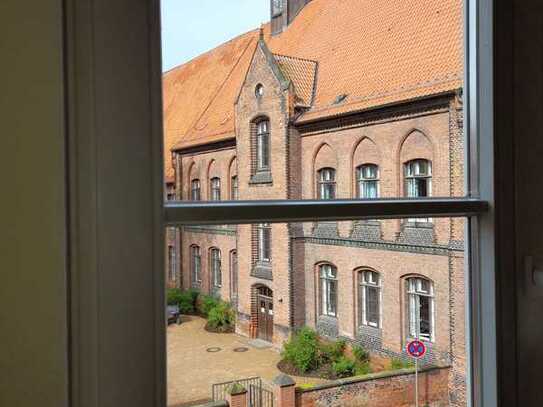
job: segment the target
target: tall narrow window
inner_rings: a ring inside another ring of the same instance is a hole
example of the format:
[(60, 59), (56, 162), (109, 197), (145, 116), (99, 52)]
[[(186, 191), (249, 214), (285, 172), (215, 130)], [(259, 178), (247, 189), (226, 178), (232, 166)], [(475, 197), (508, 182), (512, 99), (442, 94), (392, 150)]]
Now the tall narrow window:
[(270, 161), (269, 142), (270, 144), (269, 121), (267, 120), (263, 120), (257, 123), (256, 146), (256, 169), (259, 171), (265, 171), (269, 170), (270, 166)]
[(419, 159), (417, 160), (413, 160), (406, 163), (404, 172), (405, 178), (405, 196), (411, 198), (429, 197), (431, 194), (431, 179), (432, 175), (431, 162), (427, 160)]
[(409, 334), (411, 337), (429, 341), (433, 341), (434, 337), (434, 291), (432, 282), (424, 278), (417, 277), (407, 279), (407, 288), (409, 328)]
[(324, 264), (319, 266), (319, 270), (321, 291), (321, 305), (320, 310), (322, 315), (333, 316), (337, 316), (337, 269), (333, 266), (329, 264)]
[(200, 180), (198, 179), (193, 179), (191, 182), (191, 200), (196, 201), (202, 200), (201, 199), (201, 189)]
[(210, 251), (211, 276), (212, 282), (213, 287), (217, 288), (222, 286), (222, 282), (221, 259), (221, 254), (220, 250), (216, 248), (212, 248)]
[(176, 256), (175, 247), (172, 246), (168, 246), (168, 256), (169, 276), (169, 280), (172, 281), (172, 282), (176, 280), (176, 270), (177, 266), (176, 261)]
[(258, 238), (258, 261), (268, 263), (271, 261), (271, 228), (270, 224), (266, 223), (262, 223), (257, 226)]
[(235, 299), (237, 298), (238, 294), (238, 266), (237, 251), (233, 249), (230, 253), (230, 268), (231, 278), (230, 276), (231, 282), (231, 297)]
[(210, 200), (214, 201), (218, 201), (221, 200), (221, 182), (220, 178), (216, 177), (210, 179)]
[(192, 283), (197, 284), (201, 282), (201, 256), (200, 247), (194, 245), (190, 247), (191, 269), (191, 273)]
[(336, 190), (335, 169), (331, 168), (324, 168), (318, 171), (318, 198), (326, 200), (335, 199), (336, 195)]
[(378, 198), (379, 196), (379, 175), (378, 166), (373, 164), (365, 164), (358, 167), (356, 173), (357, 183), (358, 189), (357, 193), (359, 198), (365, 199)]
[(231, 199), (234, 200), (238, 200), (239, 198), (239, 190), (238, 179), (237, 175), (235, 175), (231, 177)]
[(366, 270), (368, 271), (362, 271), (358, 273), (359, 283), (359, 321), (360, 325), (365, 325), (375, 327), (380, 327), (380, 317), (381, 313), (380, 306), (380, 299), (381, 293), (380, 288), (380, 278), (377, 272)]

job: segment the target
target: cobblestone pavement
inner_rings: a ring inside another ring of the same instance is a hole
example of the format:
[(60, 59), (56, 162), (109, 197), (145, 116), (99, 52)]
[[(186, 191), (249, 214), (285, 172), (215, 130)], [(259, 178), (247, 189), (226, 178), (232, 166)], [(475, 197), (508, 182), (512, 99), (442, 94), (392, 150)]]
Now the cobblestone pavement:
[[(269, 383), (280, 373), (276, 366), (280, 358), (278, 351), (272, 348), (260, 349), (251, 346), (248, 338), (235, 334), (218, 334), (210, 333), (204, 330), (205, 320), (199, 317), (183, 316), (183, 323), (179, 325), (172, 324), (168, 328), (167, 334), (168, 366), (168, 406), (173, 407), (187, 406), (196, 401), (202, 402), (209, 400), (211, 392), (211, 384), (257, 376), (261, 377), (265, 383)], [(308, 383), (317, 384), (326, 380), (294, 377), (298, 384)], [(247, 347), (247, 352), (234, 352), (234, 348)], [(221, 348), (216, 352), (207, 352), (208, 348)]]

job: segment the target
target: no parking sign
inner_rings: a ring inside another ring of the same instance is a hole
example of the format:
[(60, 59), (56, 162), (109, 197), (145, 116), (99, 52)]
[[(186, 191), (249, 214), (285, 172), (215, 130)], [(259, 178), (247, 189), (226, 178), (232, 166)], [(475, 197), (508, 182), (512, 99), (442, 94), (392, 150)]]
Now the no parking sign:
[(415, 403), (416, 407), (420, 406), (419, 405), (418, 394), (418, 359), (424, 356), (426, 352), (426, 347), (424, 343), (419, 340), (414, 340), (407, 343), (406, 352), (415, 359)]
[(418, 340), (413, 340), (407, 344), (407, 353), (411, 356), (418, 359), (419, 358), (423, 357), (426, 352), (426, 347), (423, 342), (422, 342)]

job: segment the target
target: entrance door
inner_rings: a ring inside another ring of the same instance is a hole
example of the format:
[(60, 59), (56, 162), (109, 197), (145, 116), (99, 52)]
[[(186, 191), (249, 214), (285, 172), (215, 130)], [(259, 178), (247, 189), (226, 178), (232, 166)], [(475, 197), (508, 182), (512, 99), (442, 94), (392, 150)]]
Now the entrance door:
[(258, 338), (267, 341), (271, 342), (273, 337), (273, 295), (272, 290), (266, 287), (262, 287), (258, 289), (257, 301), (258, 311)]

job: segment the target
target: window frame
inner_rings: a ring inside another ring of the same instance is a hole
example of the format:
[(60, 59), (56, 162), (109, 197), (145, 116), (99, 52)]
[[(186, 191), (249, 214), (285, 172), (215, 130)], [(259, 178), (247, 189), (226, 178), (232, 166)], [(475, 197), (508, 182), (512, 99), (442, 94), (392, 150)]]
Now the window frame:
[[(336, 169), (332, 167), (323, 167), (318, 170), (316, 175), (317, 179), (317, 198), (320, 200), (335, 200), (337, 196), (337, 190)], [(331, 192), (330, 195), (332, 197), (324, 198), (325, 192), (329, 188)], [(326, 174), (330, 174), (330, 179), (326, 179)]]
[[(201, 199), (201, 183), (200, 179), (196, 178), (195, 178), (191, 180), (190, 187), (191, 188), (190, 193), (190, 200), (193, 201), (200, 201)], [(197, 192), (197, 199), (195, 199), (195, 195)], [(195, 188), (195, 185), (197, 185), (197, 188)]]
[[(408, 276), (405, 280), (405, 293), (407, 312), (406, 311), (407, 323), (407, 337), (429, 342), (435, 342), (435, 317), (436, 309), (435, 290), (433, 281), (423, 276)], [(420, 311), (421, 307), (420, 300), (421, 296), (429, 299), (429, 320), (428, 322), (430, 329), (429, 335), (421, 334), (421, 329), (422, 321), (420, 317), (421, 312)], [(419, 287), (423, 281), (428, 283), (429, 289), (430, 290), (426, 291), (419, 289)], [(412, 319), (413, 314), (416, 314), (415, 320)], [(416, 309), (411, 309), (413, 305)]]
[[(202, 271), (201, 247), (195, 244), (190, 245), (190, 273), (191, 285), (200, 285), (202, 281), (201, 275)], [(196, 268), (196, 259), (198, 259), (198, 268)]]
[[(382, 281), (381, 274), (375, 270), (367, 269), (359, 269), (356, 276), (358, 280), (357, 284), (359, 295), (359, 314), (357, 320), (360, 326), (366, 326), (377, 329), (381, 329), (382, 325)], [(377, 306), (377, 323), (368, 322), (367, 311), (367, 292), (369, 289), (373, 289), (377, 290), (378, 305)], [(365, 277), (368, 272), (378, 277), (376, 284), (366, 281)]]
[[(319, 290), (318, 289), (319, 297), (319, 316), (338, 318), (338, 274), (337, 267), (329, 263), (320, 263), (317, 268), (318, 272)], [(331, 287), (335, 285), (334, 298), (331, 297)], [(329, 272), (325, 272), (323, 276), (324, 269), (329, 267)]]
[[(356, 167), (355, 171), (356, 181), (356, 197), (359, 199), (376, 199), (380, 197), (380, 170), (379, 165), (372, 163), (365, 163)], [(364, 185), (371, 182), (375, 183), (376, 197), (370, 197), (362, 196), (363, 186)], [(376, 170), (375, 177), (371, 178), (366, 178), (364, 175), (364, 169), (370, 167), (377, 169)]]
[(221, 178), (219, 177), (213, 177), (209, 179), (209, 201), (221, 201)]
[[(132, 285), (123, 292), (137, 301), (145, 315), (140, 326), (124, 324), (120, 318), (126, 315), (108, 297), (110, 285), (122, 288), (124, 272), (106, 256), (100, 237), (107, 231), (118, 231), (122, 226), (145, 221), (150, 234), (142, 238), (147, 243), (145, 252), (129, 251), (138, 259), (151, 256), (155, 270), (164, 270), (164, 225), (180, 226), (194, 224), (227, 224), (312, 221), (316, 219), (347, 220), (425, 216), (468, 216), (466, 236), (470, 236), (471, 244), (466, 252), (471, 288), (466, 306), (468, 314), (466, 337), (471, 339), (468, 343), (468, 398), (475, 407), (492, 407), (497, 405), (497, 385), (494, 179), (493, 30), (493, 4), (491, 0), (465, 0), (465, 31), (464, 120), (466, 143), (467, 197), (447, 199), (432, 198), (413, 202), (403, 199), (353, 203), (349, 201), (267, 202), (164, 203), (161, 106), (160, 25), (160, 5), (158, 0), (151, 0), (144, 5), (114, 4), (105, 0), (87, 1), (67, 0), (65, 9), (67, 101), (70, 107), (67, 123), (69, 161), (68, 165), (70, 237), (70, 280), (70, 350), (68, 358), (71, 374), (71, 397), (74, 406), (93, 405), (121, 400), (134, 406), (165, 406), (166, 398), (164, 311), (164, 272), (131, 270)], [(125, 387), (107, 381), (112, 372), (121, 372), (106, 359), (114, 350), (118, 358), (143, 355), (137, 362), (141, 369), (133, 369), (124, 376), (125, 383), (146, 383), (130, 396)], [(101, 201), (100, 212), (95, 204), (97, 197), (134, 197), (137, 191), (143, 191), (156, 199), (133, 200), (133, 210), (119, 217), (118, 202)], [(115, 92), (115, 84), (126, 66), (134, 66), (132, 74), (123, 78), (122, 85), (137, 91)], [(132, 250), (139, 247), (126, 227), (124, 234), (127, 238), (107, 250), (112, 253), (121, 243)], [(110, 169), (117, 171), (115, 175), (123, 187), (107, 188), (103, 179), (112, 174)], [(125, 154), (135, 141), (141, 142), (141, 154)], [(141, 333), (145, 340), (131, 343), (133, 333)], [(133, 45), (136, 37), (138, 44), (149, 44), (145, 51)], [(151, 157), (151, 171), (141, 157)], [(129, 123), (134, 123), (133, 133), (124, 131)], [(151, 172), (136, 178), (134, 170)], [(143, 220), (140, 214), (150, 210), (152, 214)], [(127, 343), (126, 349), (119, 349), (116, 343)], [(140, 109), (142, 99), (148, 106)]]
[(222, 288), (222, 254), (220, 249), (216, 247), (209, 248), (209, 264), (211, 287), (213, 289), (218, 289)]
[[(267, 117), (262, 117), (254, 122), (255, 128), (255, 166), (256, 172), (267, 172), (271, 171), (271, 162), (270, 139), (271, 138), (270, 121)], [(261, 126), (265, 125), (265, 131), (261, 131)]]
[[(259, 263), (270, 264), (272, 260), (272, 256), (271, 237), (272, 229), (270, 223), (259, 223), (256, 228), (257, 232), (257, 260)], [(269, 253), (266, 257), (266, 250)]]

